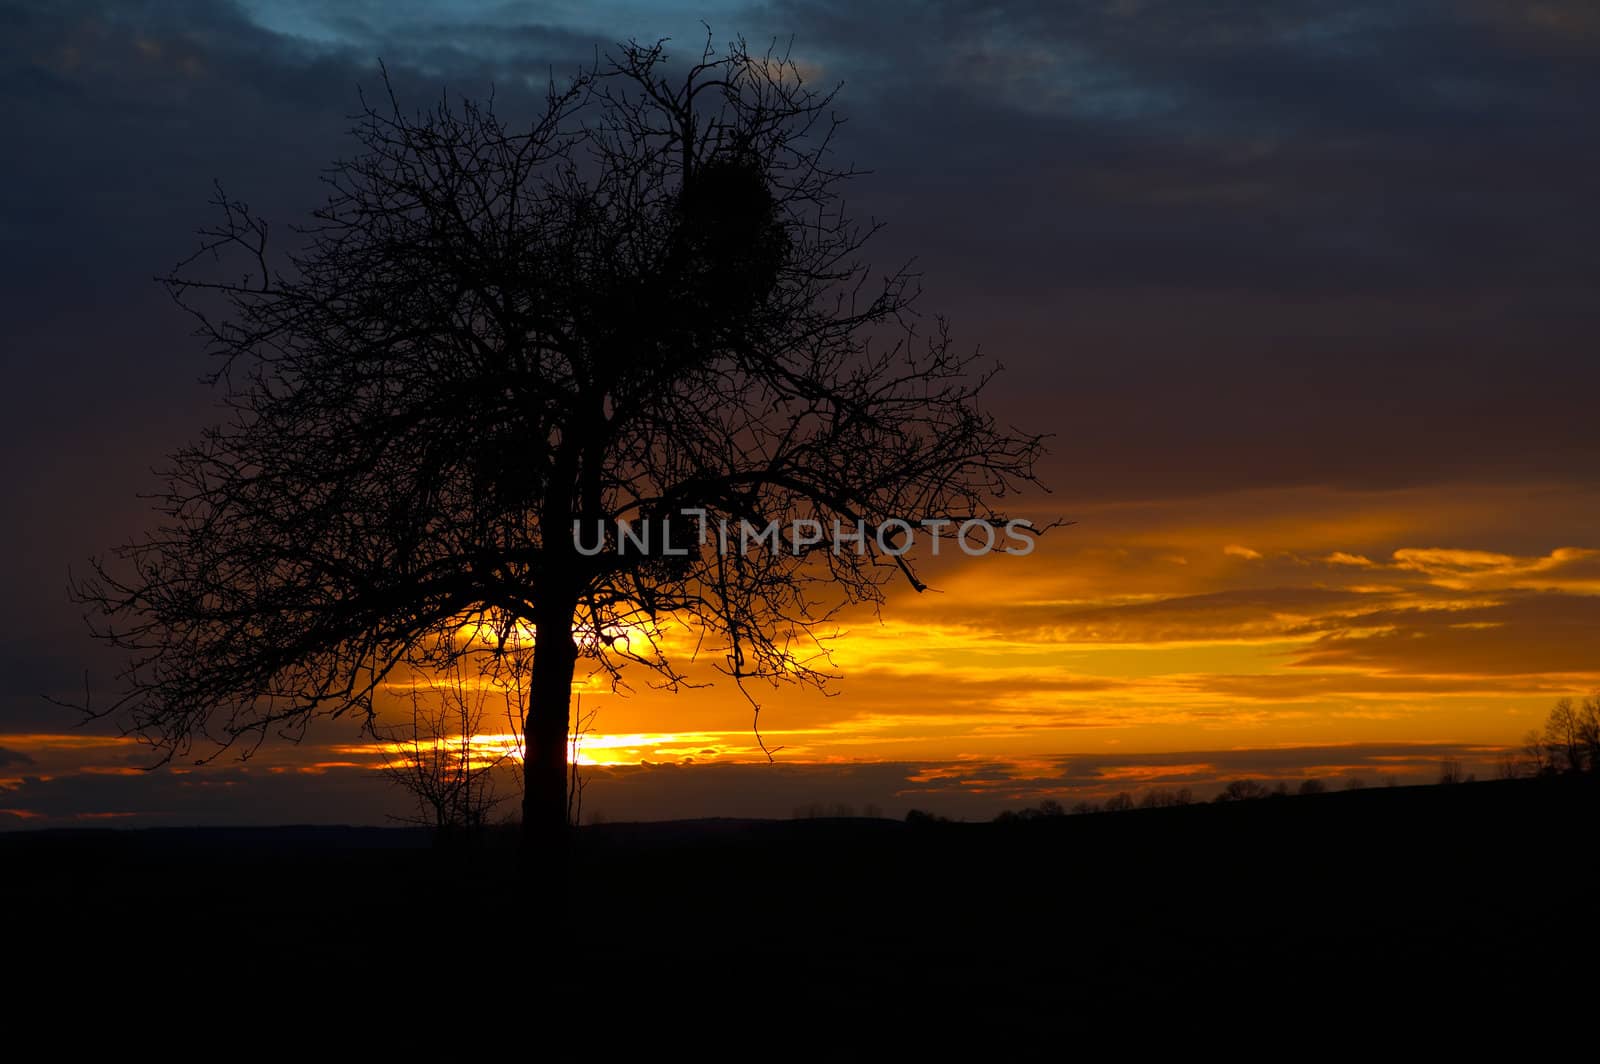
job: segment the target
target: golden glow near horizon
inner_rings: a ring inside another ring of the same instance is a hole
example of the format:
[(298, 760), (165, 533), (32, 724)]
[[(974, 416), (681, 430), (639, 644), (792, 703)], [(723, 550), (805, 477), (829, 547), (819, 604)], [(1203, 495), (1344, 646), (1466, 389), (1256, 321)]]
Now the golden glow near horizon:
[[(1031, 557), (962, 559), (933, 575), (934, 593), (895, 592), (879, 620), (866, 614), (848, 620), (831, 648), (841, 677), (831, 698), (796, 689), (760, 689), (763, 737), (800, 760), (1011, 758), (1107, 748), (1147, 752), (1239, 746), (1445, 740), (1493, 745), (1514, 742), (1555, 697), (1600, 686), (1600, 655), (1573, 634), (1600, 605), (1600, 549), (1558, 542), (1528, 553), (1493, 548), (1509, 516), (1493, 491), (1440, 505), (1419, 492), (1360, 497), (1303, 492), (1257, 493), (1230, 500), (1242, 521), (1181, 521), (1181, 507), (1101, 507), (1103, 518), (1051, 533)], [(745, 703), (726, 681), (674, 696), (646, 690), (620, 698), (592, 678), (579, 683), (587, 708), (599, 711), (584, 745), (593, 764), (761, 759)], [(1486, 546), (1438, 546), (1470, 535), (1475, 524)], [(1206, 510), (1221, 515), (1230, 508), (1213, 500)]]
[[(1440, 496), (1420, 491), (1360, 496), (1329, 492), (1253, 493), (1198, 506), (1218, 524), (1211, 529), (1185, 505), (1104, 507), (1046, 538), (1032, 557), (964, 560), (929, 577), (938, 593), (896, 592), (878, 619), (855, 617), (832, 647), (842, 678), (834, 698), (781, 689), (763, 692), (763, 735), (805, 758), (1012, 756), (1113, 747), (1153, 752), (1225, 746), (1405, 740), (1510, 743), (1539, 720), (1553, 698), (1600, 687), (1600, 648), (1592, 637), (1600, 611), (1600, 549), (1562, 539), (1516, 550), (1502, 545), (1529, 535), (1523, 515), (1537, 492), (1481, 489)], [(746, 712), (724, 684), (718, 689), (675, 697), (597, 698), (600, 732), (661, 734), (661, 722), (728, 733)], [(1597, 504), (1565, 493), (1556, 503), (1569, 511)]]
[[(1251, 493), (1186, 502), (1102, 505), (1067, 514), (1079, 524), (1050, 533), (1030, 557), (947, 558), (925, 574), (935, 591), (894, 590), (881, 615), (848, 616), (832, 649), (840, 678), (831, 697), (789, 686), (756, 685), (762, 740), (786, 769), (902, 763), (917, 787), (960, 778), (963, 793), (1017, 792), (1018, 780), (1053, 794), (1072, 759), (1091, 759), (1096, 767), (1078, 786), (1133, 790), (1238, 774), (1218, 752), (1250, 750), (1270, 774), (1270, 751), (1300, 750), (1293, 774), (1346, 772), (1344, 750), (1383, 745), (1367, 765), (1404, 761), (1407, 744), (1450, 743), (1491, 751), (1518, 742), (1558, 697), (1600, 690), (1600, 549), (1573, 534), (1600, 526), (1600, 496), (1560, 489), (1464, 489), (1360, 494), (1307, 490)], [(713, 686), (671, 694), (651, 689), (641, 669), (624, 673), (633, 690), (617, 694), (601, 676), (580, 676), (575, 689), (589, 726), (578, 747), (579, 764), (593, 768), (766, 764), (747, 700), (703, 661), (689, 672)], [(33, 773), (81, 771), (87, 762), (126, 760), (125, 740), (39, 736), (6, 741), (34, 759)], [(293, 773), (382, 763), (396, 748), (346, 737), (270, 753)], [(491, 708), (468, 744), (476, 760), (516, 753), (515, 726)], [(397, 683), (389, 719), (409, 705), (407, 683)]]

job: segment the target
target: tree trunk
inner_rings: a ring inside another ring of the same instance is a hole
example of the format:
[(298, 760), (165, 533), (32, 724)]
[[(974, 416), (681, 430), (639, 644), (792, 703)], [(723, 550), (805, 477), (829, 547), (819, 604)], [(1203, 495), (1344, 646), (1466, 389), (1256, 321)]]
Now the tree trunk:
[(525, 850), (543, 864), (562, 865), (568, 839), (568, 764), (571, 687), (578, 655), (571, 628), (575, 605), (555, 601), (537, 612), (530, 708), (524, 728), (525, 749), (522, 841)]
[[(573, 885), (572, 851), (568, 823), (568, 765), (570, 704), (577, 654), (572, 630), (575, 601), (569, 604), (553, 603), (536, 610), (535, 643), (529, 706), (524, 724), (523, 815), (521, 861), (523, 893), (532, 916), (532, 947), (543, 970), (565, 970), (578, 947), (572, 919)], [(578, 1059), (571, 1020), (571, 1003), (561, 996), (535, 995), (528, 1020), (540, 1034), (540, 1054), (552, 1060)]]

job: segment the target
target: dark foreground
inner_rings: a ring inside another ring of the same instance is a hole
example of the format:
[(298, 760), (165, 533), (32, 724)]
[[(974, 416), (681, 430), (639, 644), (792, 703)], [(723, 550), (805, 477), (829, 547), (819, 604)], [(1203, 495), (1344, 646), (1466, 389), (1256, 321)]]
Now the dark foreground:
[[(830, 1043), (832, 1057), (977, 1035), (1002, 1058), (1032, 1047), (1074, 1056), (1078, 1036), (1114, 1034), (1124, 1045), (1291, 1021), (1308, 1041), (1401, 1030), (1452, 1041), (1481, 1028), (1538, 1030), (1588, 1024), (1595, 1004), (1596, 827), (1600, 788), (1554, 779), (1391, 789), (991, 825), (915, 825), (886, 821), (703, 822), (585, 828), (566, 912), (530, 912), (525, 871), (510, 848), (441, 853), (411, 832), (364, 829), (20, 833), (0, 836), (9, 974), (32, 973), (16, 991), (77, 1009), (250, 1011), (274, 1029), (308, 1020), (517, 1029), (536, 1012), (565, 1024), (579, 1044), (631, 1041), (729, 1049)], [(558, 954), (541, 947), (532, 932), (561, 925), (572, 937)]]

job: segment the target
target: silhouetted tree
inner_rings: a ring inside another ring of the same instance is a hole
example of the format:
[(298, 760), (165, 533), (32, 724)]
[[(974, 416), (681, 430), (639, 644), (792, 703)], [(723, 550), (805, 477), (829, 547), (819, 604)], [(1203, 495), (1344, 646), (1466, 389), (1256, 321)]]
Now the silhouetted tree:
[(1272, 792), (1265, 784), (1258, 780), (1252, 779), (1243, 779), (1230, 782), (1216, 797), (1217, 802), (1231, 802), (1260, 799), (1271, 796)]
[(1577, 702), (1570, 698), (1560, 698), (1552, 708), (1542, 734), (1530, 732), (1525, 745), (1539, 748), (1542, 755), (1540, 767), (1543, 772), (1585, 773), (1600, 770), (1600, 695)]
[[(978, 404), (991, 370), (955, 345), (941, 322), (918, 328), (912, 274), (874, 275), (858, 256), (876, 226), (856, 224), (842, 209), (842, 183), (854, 173), (832, 156), (833, 94), (813, 91), (784, 54), (752, 55), (740, 42), (674, 72), (660, 46), (632, 45), (550, 93), (531, 126), (515, 128), (472, 101), (410, 116), (390, 97), (357, 116), (357, 153), (328, 172), (329, 197), (286, 254), (268, 243), (268, 224), (219, 191), (220, 220), (167, 282), (216, 354), (230, 416), (172, 459), (158, 504), (165, 522), (74, 586), (100, 637), (132, 654), (123, 694), (107, 709), (171, 755), (209, 738), (224, 746), (302, 731), (312, 717), (348, 714), (375, 721), (374, 693), (400, 671), (446, 668), (464, 653), (460, 630), (531, 634), (533, 656), (525, 734), (524, 833), (529, 842), (560, 843), (568, 820), (570, 697), (580, 659), (619, 685), (624, 664), (646, 667), (672, 690), (688, 682), (661, 639), (677, 625), (701, 636), (743, 692), (748, 679), (822, 684), (829, 676), (824, 643), (838, 607), (882, 604), (885, 581), (898, 574), (921, 591), (897, 521), (1005, 522), (996, 500), (1031, 482), (1042, 438), (1001, 428)], [(869, 531), (856, 549), (716, 550), (718, 522), (801, 522)], [(627, 549), (616, 522), (656, 531), (655, 547)]]
[(1560, 698), (1553, 707), (1547, 719), (1544, 734), (1544, 741), (1549, 761), (1554, 771), (1577, 773), (1584, 770), (1586, 760), (1578, 708), (1571, 698)]
[(386, 741), (383, 775), (409, 793), (416, 804), (416, 812), (395, 819), (434, 829), (436, 844), (470, 837), (487, 824), (491, 813), (507, 796), (497, 792), (495, 772), (510, 761), (513, 751), (502, 745), (485, 745), (480, 736), (487, 721), (505, 712), (512, 723), (521, 721), (520, 687), (480, 677), (468, 677), (457, 663), (441, 675), (414, 683), (409, 693), (410, 719), (404, 723), (381, 726), (374, 731)]
[(1442, 785), (1450, 785), (1465, 782), (1467, 777), (1459, 760), (1447, 758), (1440, 761), (1438, 783)]
[(567, 823), (576, 828), (582, 821), (583, 796), (588, 782), (583, 773), (580, 757), (585, 737), (593, 728), (598, 710), (583, 711), (580, 700), (574, 699), (572, 713), (574, 720), (569, 738), (568, 763)]
[(797, 807), (793, 810), (793, 818), (798, 819), (852, 818), (858, 816), (855, 807), (847, 803), (839, 802), (830, 804), (819, 802), (814, 802), (805, 806)]
[(1136, 806), (1132, 795), (1125, 792), (1120, 792), (1105, 800), (1102, 808), (1103, 812), (1123, 812), (1133, 810)]
[(1600, 772), (1600, 694), (1585, 699), (1578, 709), (1576, 727), (1579, 744), (1585, 759), (1587, 770), (1591, 772)]
[(1524, 735), (1523, 744), (1520, 753), (1521, 774), (1532, 777), (1546, 775), (1555, 771), (1555, 767), (1546, 744), (1544, 733), (1537, 729), (1531, 729)]
[(1192, 803), (1193, 799), (1191, 788), (1184, 787), (1173, 789), (1153, 789), (1145, 794), (1139, 802), (1140, 808), (1168, 808), (1186, 806)]
[(1008, 823), (1060, 817), (1067, 815), (1067, 810), (1058, 800), (1046, 798), (1040, 801), (1036, 806), (1024, 808), (1020, 810), (1006, 810), (996, 816), (996, 822)]
[(1186, 806), (1192, 804), (1193, 798), (1191, 789), (1187, 787), (1182, 787), (1169, 792), (1165, 792), (1165, 804), (1169, 806)]
[(1325, 793), (1327, 789), (1326, 785), (1322, 780), (1315, 778), (1309, 778), (1301, 782), (1297, 791), (1299, 795), (1306, 796)]

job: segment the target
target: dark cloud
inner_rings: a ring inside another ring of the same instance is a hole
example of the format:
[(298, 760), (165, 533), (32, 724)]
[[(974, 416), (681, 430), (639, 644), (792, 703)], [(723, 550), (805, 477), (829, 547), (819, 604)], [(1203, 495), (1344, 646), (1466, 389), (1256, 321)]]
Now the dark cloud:
[(1063, 642), (1156, 642), (1189, 639), (1232, 639), (1293, 634), (1293, 617), (1316, 618), (1319, 625), (1333, 624), (1339, 612), (1369, 609), (1391, 597), (1386, 594), (1303, 586), (1249, 588), (1105, 606), (1087, 606), (1070, 603), (997, 603), (990, 610), (966, 611), (950, 623), (1000, 637), (1047, 635)]
[(1391, 674), (1370, 674), (1346, 671), (1323, 673), (1300, 671), (1284, 673), (1250, 674), (1211, 673), (1174, 680), (1179, 687), (1220, 696), (1275, 703), (1296, 702), (1322, 702), (1331, 697), (1363, 698), (1404, 696), (1414, 698), (1468, 697), (1481, 699), (1489, 695), (1536, 693), (1552, 699), (1570, 694), (1570, 685), (1557, 678), (1520, 672), (1489, 677), (1478, 673), (1450, 675), (1420, 675), (1408, 670)]
[(34, 763), (32, 758), (21, 752), (0, 747), (0, 770), (9, 766), (26, 766)]
[[(234, 5), (198, 0), (175, 4), (20, 4), (0, 1), (0, 107), (13, 118), (13, 143), (0, 178), (0, 287), (0, 339), (8, 380), (0, 395), (0, 457), (11, 520), (0, 533), (0, 553), (19, 561), (0, 575), (8, 632), (81, 644), (82, 631), (64, 597), (68, 566), (131, 536), (149, 519), (137, 493), (151, 488), (151, 468), (215, 417), (214, 396), (194, 382), (210, 368), (186, 321), (152, 279), (195, 248), (194, 230), (208, 220), (214, 180), (288, 231), (321, 199), (320, 171), (350, 148), (345, 136), (360, 86), (375, 87), (377, 52), (313, 44), (263, 30)], [(430, 104), (447, 83), (458, 92), (483, 93), (496, 80), (500, 107), (509, 117), (530, 112), (538, 88), (458, 49), (456, 65), (427, 74), (418, 69), (411, 51), (398, 47), (387, 59), (406, 106)], [(592, 56), (592, 47), (559, 30), (530, 28), (510, 36), (528, 60), (527, 74)]]
[(1432, 765), (1443, 759), (1476, 759), (1500, 753), (1499, 748), (1449, 743), (1413, 743), (1391, 744), (1364, 743), (1360, 744), (1137, 754), (1068, 755), (1061, 758), (1060, 779), (1084, 785), (1127, 778), (1143, 769), (1160, 778), (1170, 778), (1160, 770), (1175, 768), (1193, 770), (1185, 774), (1200, 782), (1237, 776), (1271, 776), (1303, 774), (1309, 770), (1329, 767), (1381, 769), (1386, 767)]
[(1476, 278), (1501, 288), (1513, 266), (1558, 275), (1582, 288), (1594, 266), (1592, 210), (1577, 211), (1581, 231), (1555, 231), (1585, 201), (1586, 170), (1549, 162), (1594, 163), (1597, 146), (1583, 115), (1600, 90), (1593, 43), (1564, 55), (1455, 5), (1094, 3), (988, 5), (907, 3), (869, 5), (798, 4), (781, 7), (800, 34), (836, 51), (839, 75), (867, 81), (876, 98), (868, 116), (902, 193), (926, 189), (946, 211), (966, 195), (943, 234), (983, 231), (998, 220), (1008, 253), (991, 258), (990, 283), (1034, 293), (1048, 286), (1234, 288), (1325, 298), (1343, 292), (1445, 291)]
[(348, 769), (314, 773), (274, 773), (241, 766), (227, 766), (181, 774), (132, 768), (51, 776), (28, 776), (0, 792), (0, 828), (107, 822), (133, 826), (326, 824), (392, 824), (391, 816), (409, 812), (402, 795), (369, 770)]
[[(959, 336), (984, 343), (1012, 367), (1000, 393), (1016, 416), (1059, 432), (1056, 486), (1077, 497), (1313, 482), (1388, 484), (1539, 472), (1584, 477), (1600, 447), (1579, 397), (1595, 388), (1593, 287), (1600, 217), (1588, 192), (1600, 151), (1589, 115), (1600, 96), (1599, 47), (1574, 10), (1555, 5), (1538, 18), (1506, 5), (1295, 3), (853, 4), (775, 3), (728, 16), (718, 33), (794, 35), (796, 54), (845, 83), (843, 151), (875, 171), (852, 194), (861, 209), (889, 219), (881, 259), (920, 255), (934, 302), (955, 312)], [(8, 338), (27, 383), (13, 413), (23, 430), (43, 431), (70, 410), (78, 440), (132, 459), (101, 476), (85, 444), (51, 461), (67, 477), (26, 483), (27, 495), (54, 506), (66, 478), (96, 490), (94, 512), (119, 511), (140, 469), (193, 430), (203, 398), (186, 387), (204, 363), (147, 278), (187, 250), (213, 176), (272, 216), (294, 218), (315, 198), (316, 169), (342, 152), (345, 117), (382, 54), (412, 100), (428, 100), (440, 86), (480, 93), (493, 81), (508, 114), (530, 107), (528, 82), (585, 60), (605, 41), (652, 28), (608, 24), (604, 9), (559, 26), (490, 4), (427, 20), (364, 4), (307, 22), (306, 5), (262, 3), (243, 8), (193, 0), (181, 5), (8, 4), (1, 98), (18, 126), (3, 199), (7, 238)]]
[(1310, 667), (1335, 667), (1415, 674), (1515, 675), (1580, 674), (1592, 672), (1596, 666), (1596, 633), (1600, 631), (1600, 597), (1512, 592), (1488, 604), (1446, 610), (1408, 609), (1375, 610), (1355, 616), (1295, 657), (1298, 664)]
[(1059, 488), (1070, 494), (1132, 494), (1289, 483), (1403, 484), (1455, 478), (1555, 473), (1586, 477), (1600, 441), (1558, 379), (1590, 391), (1599, 382), (1582, 354), (1600, 325), (1590, 304), (1600, 220), (1588, 191), (1600, 154), (1588, 113), (1600, 97), (1594, 39), (1567, 39), (1459, 5), (1295, 4), (1019, 4), (861, 5), (819, 3), (778, 8), (835, 50), (838, 73), (865, 87), (867, 136), (894, 247), (922, 255), (933, 288), (959, 308), (957, 323), (1005, 356), (1018, 409), (1053, 418), (1060, 433)]

